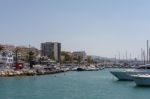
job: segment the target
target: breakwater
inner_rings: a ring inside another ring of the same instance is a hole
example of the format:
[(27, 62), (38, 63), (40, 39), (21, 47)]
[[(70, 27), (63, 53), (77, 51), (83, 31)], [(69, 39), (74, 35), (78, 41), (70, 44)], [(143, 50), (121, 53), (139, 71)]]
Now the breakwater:
[(0, 73), (0, 77), (5, 77), (18, 76), (28, 76), (41, 75), (45, 75), (59, 73), (64, 72), (66, 71), (60, 70), (36, 70), (32, 69), (34, 70), (1, 70)]

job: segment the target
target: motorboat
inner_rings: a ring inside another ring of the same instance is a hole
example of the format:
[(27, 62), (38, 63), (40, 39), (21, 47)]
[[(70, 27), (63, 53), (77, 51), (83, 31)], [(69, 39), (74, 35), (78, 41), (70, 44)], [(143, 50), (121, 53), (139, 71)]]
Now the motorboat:
[(133, 81), (132, 75), (143, 74), (150, 74), (150, 64), (145, 64), (147, 65), (142, 65), (137, 68), (133, 69), (129, 69), (121, 70), (110, 71), (112, 75), (113, 74), (117, 79), (118, 77), (118, 80), (129, 81)]
[(85, 68), (79, 67), (78, 66), (77, 71), (85, 71)]
[(132, 81), (133, 80), (132, 77), (127, 73), (132, 71), (134, 70), (118, 70), (116, 71), (110, 71), (112, 75), (113, 74), (118, 80), (125, 81)]
[(91, 65), (85, 68), (86, 71), (98, 71), (100, 69), (96, 67), (97, 66)]
[(136, 75), (132, 75), (132, 77), (137, 86), (150, 86), (150, 74), (140, 74)]

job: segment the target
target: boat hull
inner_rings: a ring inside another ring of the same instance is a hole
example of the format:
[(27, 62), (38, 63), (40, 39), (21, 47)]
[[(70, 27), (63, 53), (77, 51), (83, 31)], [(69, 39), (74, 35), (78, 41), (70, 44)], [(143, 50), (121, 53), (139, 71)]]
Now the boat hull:
[(111, 72), (118, 80), (123, 81), (133, 81), (132, 77), (126, 72), (120, 71), (111, 71)]
[(132, 77), (137, 86), (149, 86), (150, 88), (150, 77), (144, 77), (134, 76)]

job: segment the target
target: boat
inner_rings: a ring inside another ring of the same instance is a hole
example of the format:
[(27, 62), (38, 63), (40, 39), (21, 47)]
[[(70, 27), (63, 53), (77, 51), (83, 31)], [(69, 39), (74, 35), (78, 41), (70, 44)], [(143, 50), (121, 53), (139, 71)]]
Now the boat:
[(86, 71), (98, 71), (100, 69), (94, 66), (95, 65), (91, 65), (85, 68)]
[(132, 75), (132, 77), (137, 86), (150, 86), (150, 74), (140, 74), (136, 75)]
[(85, 71), (85, 69), (80, 67), (79, 68), (78, 66), (77, 71)]
[(132, 75), (143, 74), (150, 74), (150, 64), (145, 64), (147, 65), (142, 65), (137, 68), (133, 69), (117, 70), (118, 71), (110, 71), (112, 75), (113, 74), (117, 79), (118, 77), (118, 80), (129, 81), (133, 81)]
[(111, 75), (112, 73), (118, 80), (123, 81), (133, 81), (132, 77), (128, 74), (129, 70), (121, 71), (117, 70), (119, 71), (111, 71)]

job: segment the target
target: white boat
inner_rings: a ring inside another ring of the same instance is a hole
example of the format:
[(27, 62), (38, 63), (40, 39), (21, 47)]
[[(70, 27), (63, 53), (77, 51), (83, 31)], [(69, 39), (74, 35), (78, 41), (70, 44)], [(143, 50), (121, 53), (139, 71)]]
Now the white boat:
[(111, 72), (114, 76), (118, 78), (118, 80), (131, 81), (133, 80), (132, 75), (143, 74), (150, 74), (150, 64), (146, 64), (148, 65), (142, 65), (139, 67), (135, 69), (128, 69), (115, 71), (111, 71)]
[(132, 77), (137, 86), (150, 86), (150, 75), (148, 74), (143, 74), (145, 75), (141, 74), (137, 74), (139, 75), (132, 75)]
[(111, 75), (112, 74), (119, 80), (128, 81), (132, 81), (133, 80), (132, 77), (127, 73), (132, 71), (129, 70), (121, 71), (122, 70), (118, 71), (120, 70), (116, 71), (111, 71)]
[(85, 68), (86, 71), (98, 71), (100, 69), (94, 66), (95, 65), (91, 65)]

